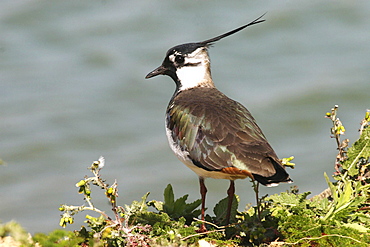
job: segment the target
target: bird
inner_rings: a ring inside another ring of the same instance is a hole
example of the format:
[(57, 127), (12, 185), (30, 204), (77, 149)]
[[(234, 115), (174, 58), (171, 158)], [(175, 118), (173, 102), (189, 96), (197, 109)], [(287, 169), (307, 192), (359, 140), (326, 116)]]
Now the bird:
[(175, 82), (176, 88), (166, 110), (165, 125), (166, 133), (170, 147), (177, 157), (181, 161), (198, 175), (201, 195), (201, 218), (203, 222), (200, 227), (199, 232), (205, 232), (206, 228), (204, 224), (205, 202), (207, 191), (205, 184), (205, 178), (226, 179), (231, 180), (227, 191), (228, 199), (228, 204), (226, 216), (226, 225), (230, 222), (231, 209), (235, 191), (235, 180), (249, 178), (266, 186), (275, 186), (281, 182), (292, 182), (284, 167), (251, 114), (242, 104), (231, 99), (217, 89), (212, 79), (210, 58), (208, 50), (215, 42), (251, 26), (265, 21), (262, 16), (240, 27), (205, 41), (181, 44), (173, 47), (168, 50), (161, 65), (146, 75), (146, 79), (161, 75), (169, 76)]

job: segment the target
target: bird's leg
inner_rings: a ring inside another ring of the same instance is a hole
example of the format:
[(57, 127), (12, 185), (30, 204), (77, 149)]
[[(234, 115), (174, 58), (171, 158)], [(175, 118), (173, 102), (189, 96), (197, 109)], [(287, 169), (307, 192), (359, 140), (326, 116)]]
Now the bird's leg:
[(206, 232), (206, 228), (204, 223), (205, 217), (205, 201), (206, 197), (207, 189), (204, 182), (204, 178), (200, 177), (199, 178), (200, 188), (200, 192), (202, 201), (201, 212), (201, 220), (203, 221), (201, 225), (199, 230), (196, 232)]
[(230, 221), (231, 211), (234, 195), (235, 191), (235, 187), (234, 180), (230, 180), (230, 185), (228, 191), (227, 189), (228, 199), (228, 205), (226, 219), (226, 225), (228, 225)]
[(257, 215), (259, 220), (261, 220), (261, 202), (259, 198), (259, 182), (254, 180), (253, 181), (253, 187), (255, 194), (255, 195), (257, 206), (256, 205), (257, 211)]

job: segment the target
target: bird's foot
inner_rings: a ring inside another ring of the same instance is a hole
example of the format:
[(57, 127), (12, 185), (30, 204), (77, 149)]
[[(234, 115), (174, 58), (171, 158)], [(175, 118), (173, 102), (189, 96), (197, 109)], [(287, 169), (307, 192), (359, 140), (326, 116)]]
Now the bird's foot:
[(195, 231), (198, 233), (203, 233), (207, 231), (207, 230), (203, 222), (198, 230)]

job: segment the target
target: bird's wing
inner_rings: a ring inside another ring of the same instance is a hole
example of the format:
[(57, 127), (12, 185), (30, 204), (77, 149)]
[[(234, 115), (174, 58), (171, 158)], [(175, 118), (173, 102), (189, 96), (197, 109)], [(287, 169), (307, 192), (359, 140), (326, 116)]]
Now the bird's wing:
[(197, 92), (183, 92), (174, 98), (167, 113), (167, 126), (172, 132), (172, 137), (176, 144), (179, 145), (180, 149), (189, 153), (189, 158), (198, 166), (209, 171), (219, 171), (225, 168), (234, 167), (264, 177), (268, 177), (273, 176), (276, 172), (275, 165), (280, 163), (273, 150), (248, 110), (239, 103), (228, 98), (218, 91), (210, 90), (202, 90), (198, 89)]

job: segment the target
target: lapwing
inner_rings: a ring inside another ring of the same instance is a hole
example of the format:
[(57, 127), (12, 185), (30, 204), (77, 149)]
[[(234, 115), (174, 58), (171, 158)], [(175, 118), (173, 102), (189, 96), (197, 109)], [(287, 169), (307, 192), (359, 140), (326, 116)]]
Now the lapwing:
[[(201, 42), (187, 43), (176, 46), (168, 50), (162, 65), (150, 72), (145, 78), (150, 78), (160, 75), (166, 75), (172, 78), (176, 85), (176, 89), (167, 107), (165, 123), (166, 133), (171, 149), (182, 162), (199, 176), (201, 199), (202, 199), (201, 218), (204, 222), (205, 206), (205, 201), (207, 190), (204, 182), (204, 178), (226, 179), (230, 180), (230, 185), (227, 191), (228, 197), (228, 208), (226, 214), (226, 224), (229, 224), (231, 209), (235, 191), (234, 180), (248, 177), (266, 186), (274, 186), (281, 182), (292, 182), (288, 174), (251, 114), (243, 105), (229, 98), (215, 87), (211, 74), (210, 61), (208, 50), (215, 42), (242, 30), (247, 27), (264, 21), (261, 16), (253, 21), (238, 28), (218, 36)], [(207, 231), (203, 223), (200, 227), (200, 232)]]

